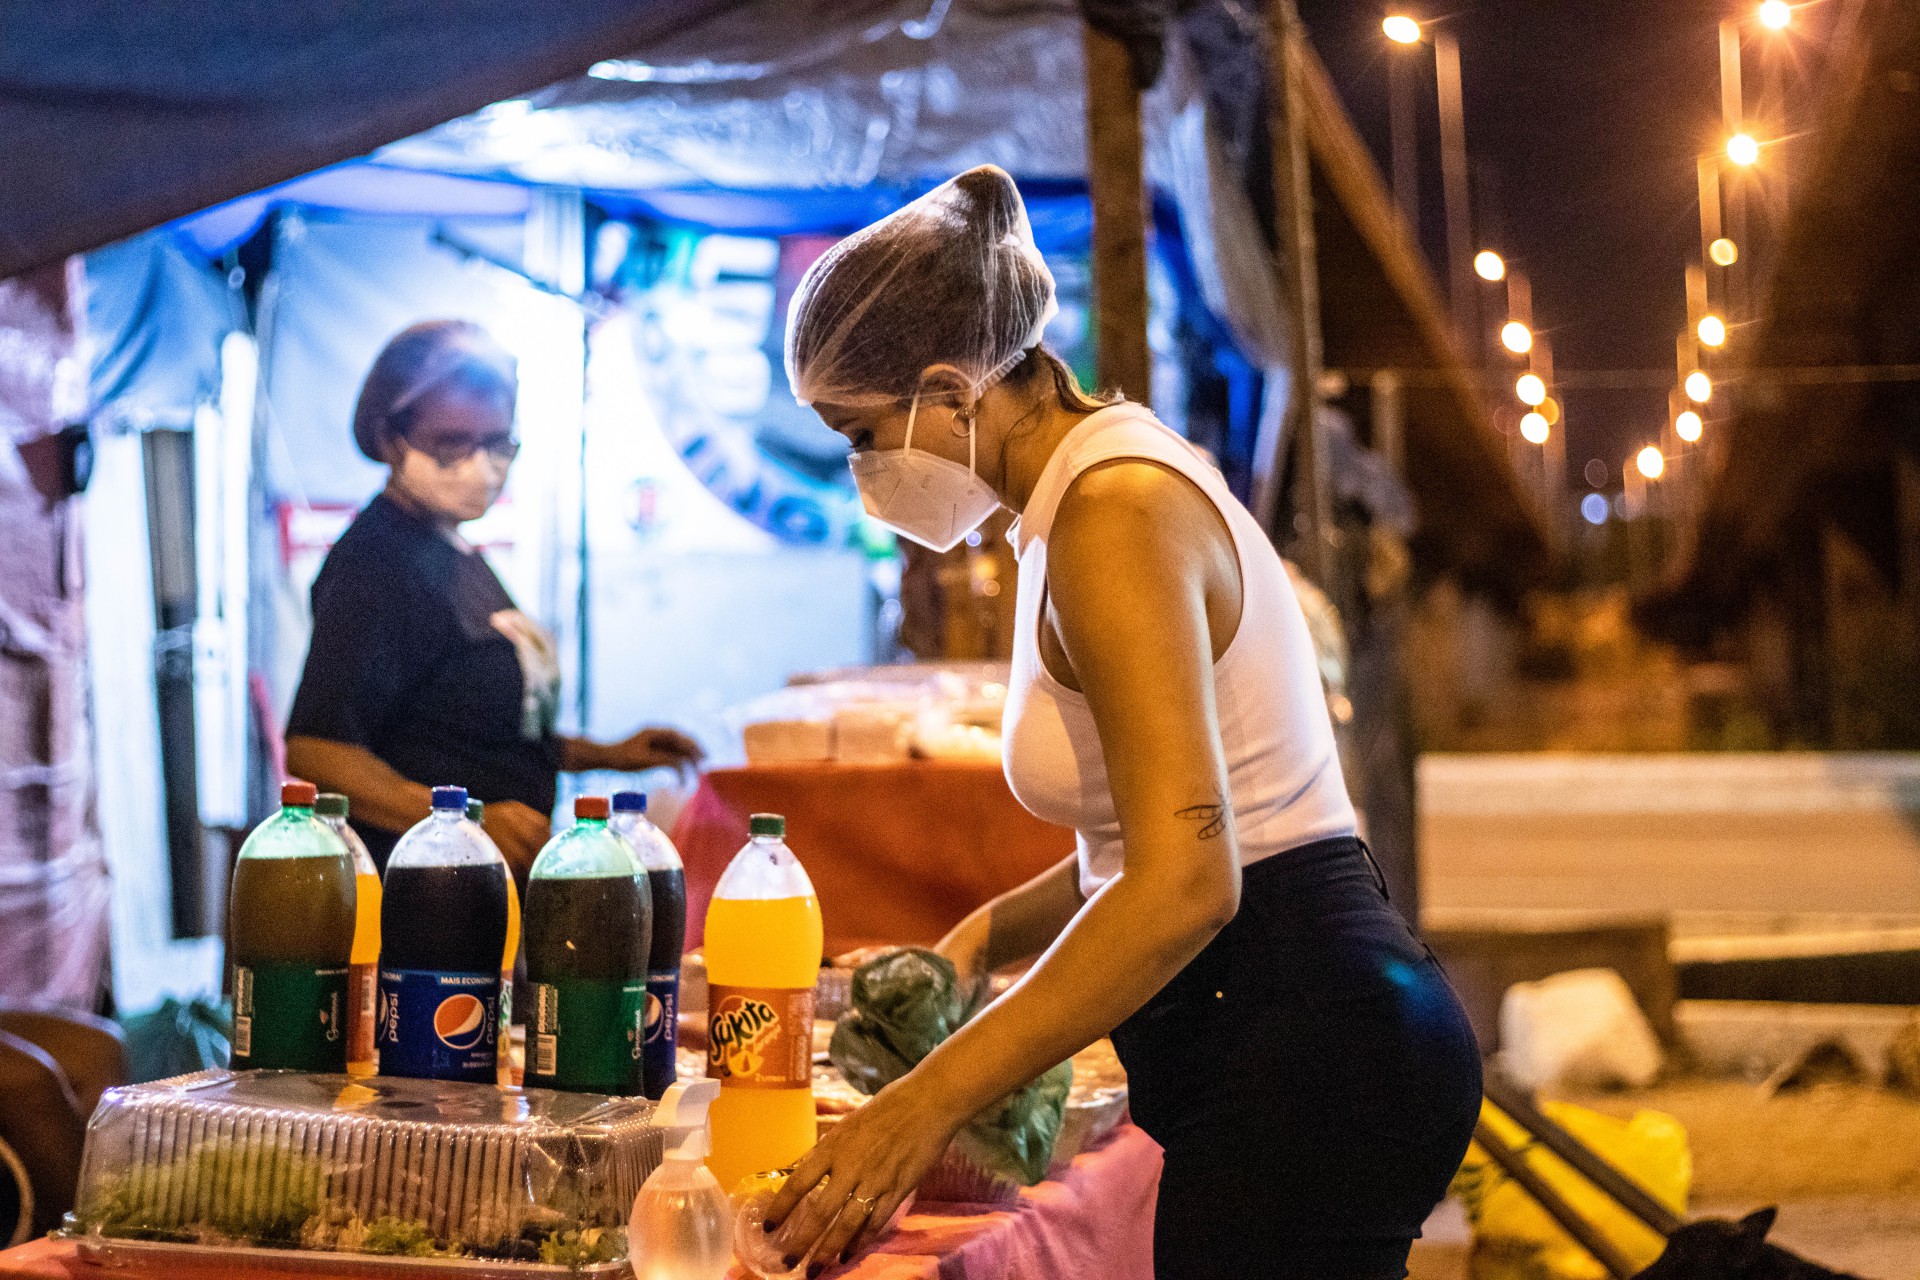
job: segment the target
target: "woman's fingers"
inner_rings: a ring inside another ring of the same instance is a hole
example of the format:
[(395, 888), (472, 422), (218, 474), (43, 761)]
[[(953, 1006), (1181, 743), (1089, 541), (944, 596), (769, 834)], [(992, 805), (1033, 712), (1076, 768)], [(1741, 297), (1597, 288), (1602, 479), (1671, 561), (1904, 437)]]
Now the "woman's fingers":
[(829, 1166), (823, 1143), (818, 1145), (794, 1167), (769, 1206), (764, 1217), (768, 1232), (778, 1231), (806, 1195), (826, 1176)]
[(832, 1265), (851, 1249), (855, 1240), (866, 1226), (884, 1193), (879, 1189), (868, 1187), (857, 1190), (843, 1202), (836, 1216), (812, 1250), (812, 1259), (816, 1262)]
[(774, 1237), (787, 1258), (797, 1262), (804, 1260), (830, 1261), (832, 1256), (824, 1250), (825, 1237), (830, 1233), (847, 1202), (847, 1194), (844, 1188), (836, 1187), (830, 1175), (822, 1178), (798, 1204)]
[(867, 1216), (859, 1234), (843, 1252), (848, 1256), (871, 1247), (883, 1236), (889, 1223), (910, 1194), (911, 1190), (894, 1190), (880, 1197), (871, 1212)]

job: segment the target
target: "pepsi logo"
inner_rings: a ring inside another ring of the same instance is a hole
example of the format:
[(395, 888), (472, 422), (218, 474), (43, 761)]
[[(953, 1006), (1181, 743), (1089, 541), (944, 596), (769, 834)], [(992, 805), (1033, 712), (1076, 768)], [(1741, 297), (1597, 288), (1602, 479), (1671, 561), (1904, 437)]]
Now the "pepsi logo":
[(645, 997), (644, 1006), (644, 1027), (651, 1029), (657, 1027), (660, 1023), (664, 1008), (662, 1001), (652, 992), (648, 992)]
[(443, 999), (435, 1010), (433, 1022), (435, 1033), (442, 1043), (455, 1050), (466, 1050), (478, 1046), (484, 1038), (487, 1029), (486, 1006), (480, 999), (468, 994), (456, 994)]

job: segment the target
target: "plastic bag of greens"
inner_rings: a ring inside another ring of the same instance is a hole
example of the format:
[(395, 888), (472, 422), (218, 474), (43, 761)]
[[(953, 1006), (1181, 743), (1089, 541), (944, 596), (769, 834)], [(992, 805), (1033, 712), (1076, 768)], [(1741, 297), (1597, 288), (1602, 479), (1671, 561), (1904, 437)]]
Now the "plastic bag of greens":
[[(861, 966), (852, 977), (851, 1011), (839, 1020), (829, 1046), (829, 1057), (851, 1085), (869, 1096), (909, 1071), (972, 1016), (983, 1001), (980, 992), (962, 992), (954, 966), (946, 958), (926, 949), (908, 948), (885, 954)], [(979, 1167), (1033, 1185), (1045, 1176), (1060, 1129), (1072, 1080), (1072, 1064), (1064, 1062), (975, 1117), (955, 1140), (963, 1155)]]
[(228, 1065), (232, 1027), (230, 1006), (197, 999), (187, 1004), (168, 996), (155, 1011), (122, 1019), (129, 1083), (138, 1084)]

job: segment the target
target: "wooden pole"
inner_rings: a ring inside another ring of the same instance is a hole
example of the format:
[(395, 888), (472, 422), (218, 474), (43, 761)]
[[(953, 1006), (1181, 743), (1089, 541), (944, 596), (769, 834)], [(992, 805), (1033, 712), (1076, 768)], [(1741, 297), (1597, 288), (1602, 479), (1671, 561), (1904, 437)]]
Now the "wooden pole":
[[(1310, 580), (1327, 589), (1331, 565), (1329, 485), (1325, 459), (1316, 424), (1322, 356), (1319, 289), (1310, 166), (1305, 114), (1306, 81), (1299, 53), (1304, 38), (1294, 0), (1274, 0), (1269, 6), (1269, 126), (1273, 152), (1277, 282), (1289, 314), (1290, 348), (1288, 402), (1282, 447), (1291, 446), (1298, 468), (1295, 557)], [(1278, 511), (1282, 458), (1256, 460), (1256, 471), (1266, 464), (1255, 493), (1255, 514), (1272, 533)]]
[(1123, 392), (1130, 401), (1150, 403), (1151, 364), (1147, 335), (1146, 235), (1140, 99), (1124, 44), (1084, 25), (1088, 140), (1088, 181), (1093, 213), (1093, 291), (1095, 300), (1099, 387)]

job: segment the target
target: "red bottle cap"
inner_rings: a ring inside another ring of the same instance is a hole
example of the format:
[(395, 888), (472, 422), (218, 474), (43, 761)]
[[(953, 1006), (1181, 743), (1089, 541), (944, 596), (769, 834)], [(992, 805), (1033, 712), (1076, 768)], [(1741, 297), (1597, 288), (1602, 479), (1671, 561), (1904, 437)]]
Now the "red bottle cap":
[(574, 815), (576, 819), (607, 820), (611, 814), (609, 800), (602, 796), (580, 796), (574, 801)]
[(314, 784), (300, 780), (288, 780), (283, 783), (281, 794), (281, 805), (286, 806), (312, 808), (317, 801), (317, 789)]

